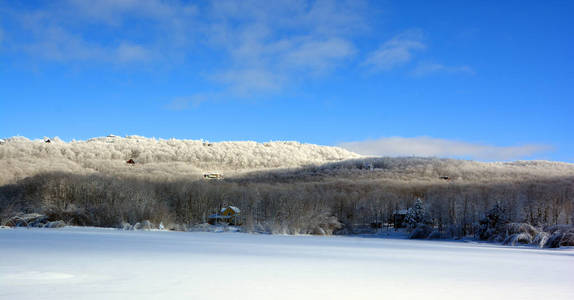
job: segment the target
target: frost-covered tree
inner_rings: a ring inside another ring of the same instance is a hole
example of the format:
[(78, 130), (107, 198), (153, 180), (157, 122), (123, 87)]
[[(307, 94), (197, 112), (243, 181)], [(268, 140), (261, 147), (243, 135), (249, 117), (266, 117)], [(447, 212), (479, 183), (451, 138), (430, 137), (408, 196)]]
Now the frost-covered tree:
[(502, 238), (501, 234), (504, 230), (504, 226), (509, 223), (509, 219), (507, 215), (506, 210), (501, 204), (502, 203), (497, 202), (492, 209), (487, 212), (484, 218), (479, 221), (478, 237), (483, 240), (498, 240)]
[[(242, 208), (245, 224), (252, 223), (252, 228), (278, 228), (279, 232), (297, 233), (328, 232), (339, 222), (345, 226), (344, 231), (355, 226), (392, 224), (399, 209), (412, 206), (407, 221), (411, 228), (427, 225), (441, 233), (459, 236), (480, 235), (488, 240), (492, 234), (502, 236), (507, 223), (527, 223), (540, 227), (547, 225), (568, 225), (574, 223), (574, 164), (542, 161), (497, 162), (479, 162), (449, 159), (406, 157), (363, 157), (340, 148), (290, 142), (209, 142), (203, 141), (110, 136), (82, 141), (65, 142), (53, 137), (50, 143), (18, 137), (8, 138), (0, 147), (0, 225), (19, 213), (40, 212), (56, 220), (65, 220), (77, 225), (104, 226), (149, 221), (155, 224), (162, 222), (168, 228), (205, 222), (205, 216), (218, 211), (227, 202)], [(203, 173), (224, 173), (224, 180), (205, 180)], [(413, 206), (412, 201), (416, 196), (420, 198)], [(136, 164), (126, 164), (132, 158)]]
[(405, 217), (405, 222), (409, 228), (414, 228), (419, 224), (424, 223), (425, 219), (425, 209), (422, 200), (418, 197), (415, 202), (413, 207), (408, 209), (407, 213)]

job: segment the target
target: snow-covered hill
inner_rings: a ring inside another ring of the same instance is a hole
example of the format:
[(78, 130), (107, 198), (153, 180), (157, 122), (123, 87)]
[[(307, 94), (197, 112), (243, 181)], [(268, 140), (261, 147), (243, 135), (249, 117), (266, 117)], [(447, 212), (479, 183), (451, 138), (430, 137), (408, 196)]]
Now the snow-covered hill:
[[(58, 171), (79, 174), (101, 173), (106, 175), (150, 178), (155, 180), (176, 179), (200, 179), (204, 173), (221, 173), (228, 178), (248, 174), (242, 177), (251, 180), (308, 180), (308, 175), (358, 179), (387, 179), (403, 181), (423, 180), (440, 181), (441, 177), (447, 176), (449, 180), (479, 182), (492, 182), (574, 176), (574, 164), (548, 161), (486, 162), (449, 159), (411, 157), (393, 158), (389, 157), (375, 158), (365, 157), (338, 147), (279, 141), (260, 143), (251, 141), (209, 142), (202, 140), (157, 139), (138, 136), (117, 137), (109, 136), (93, 138), (85, 141), (65, 142), (57, 138), (50, 139), (49, 144), (44, 140), (32, 140), (22, 137), (7, 138), (0, 146), (0, 185), (9, 183), (44, 172)], [(131, 159), (135, 164), (125, 163)]]
[[(49, 143), (43, 140), (31, 140), (21, 137), (8, 138), (0, 147), (0, 184), (8, 183), (46, 171), (62, 171), (83, 174), (98, 172), (114, 175), (141, 176), (151, 176), (155, 178), (165, 178), (178, 177), (197, 178), (207, 172), (220, 172), (232, 174), (238, 172), (268, 169), (301, 167), (307, 165), (317, 165), (362, 157), (357, 154), (338, 147), (324, 146), (294, 142), (275, 141), (263, 143), (249, 141), (227, 142), (209, 142), (201, 140), (184, 140), (147, 138), (139, 136), (129, 136), (125, 137), (110, 136), (94, 138), (84, 141), (65, 142), (57, 138), (50, 139)], [(125, 162), (132, 158), (136, 164), (130, 165)]]
[(547, 161), (484, 162), (454, 159), (445, 159), (425, 157), (365, 157), (329, 163), (318, 166), (310, 166), (288, 172), (284, 171), (267, 172), (248, 174), (250, 179), (261, 177), (265, 180), (280, 180), (289, 179), (306, 180), (305, 177), (312, 176), (347, 178), (357, 181), (362, 180), (381, 179), (413, 182), (419, 180), (449, 183), (456, 182), (489, 183), (495, 184), (505, 181), (524, 181), (529, 180), (552, 179), (559, 177), (574, 177), (574, 164), (570, 163)]
[[(148, 220), (156, 224), (163, 222), (177, 228), (182, 224), (197, 224), (205, 222), (205, 215), (227, 204), (244, 208), (253, 228), (268, 232), (298, 233), (331, 232), (341, 224), (364, 224), (391, 218), (393, 210), (410, 208), (415, 198), (424, 198), (431, 218), (452, 228), (449, 234), (460, 236), (473, 233), (486, 213), (498, 202), (511, 210), (509, 222), (528, 223), (534, 226), (574, 223), (574, 206), (572, 200), (574, 164), (544, 161), (493, 163), (448, 159), (409, 157), (395, 158), (385, 157), (375, 158), (363, 157), (340, 148), (290, 142), (229, 142), (211, 143), (203, 141), (154, 139), (138, 137), (105, 137), (65, 143), (55, 138), (50, 141), (10, 138), (0, 146), (0, 221), (6, 221), (18, 214), (32, 212), (51, 215), (52, 221), (73, 220), (78, 225), (117, 226), (123, 222), (137, 223)], [(226, 180), (203, 180), (204, 173), (223, 173)]]

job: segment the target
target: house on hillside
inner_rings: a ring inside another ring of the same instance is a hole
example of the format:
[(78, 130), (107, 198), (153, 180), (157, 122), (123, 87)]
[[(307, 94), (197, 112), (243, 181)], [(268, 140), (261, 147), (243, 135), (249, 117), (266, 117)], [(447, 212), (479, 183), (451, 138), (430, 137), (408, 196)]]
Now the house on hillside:
[(404, 227), (404, 224), (403, 226), (408, 211), (405, 209), (401, 209), (403, 210), (395, 210), (392, 217), (393, 219), (393, 225), (395, 229), (398, 228)]
[(213, 214), (208, 217), (208, 223), (213, 225), (216, 224), (220, 224), (239, 225), (241, 224), (240, 213), (240, 209), (234, 206), (229, 206), (222, 208), (218, 214)]
[(223, 179), (223, 175), (219, 173), (207, 173), (203, 175), (204, 179)]

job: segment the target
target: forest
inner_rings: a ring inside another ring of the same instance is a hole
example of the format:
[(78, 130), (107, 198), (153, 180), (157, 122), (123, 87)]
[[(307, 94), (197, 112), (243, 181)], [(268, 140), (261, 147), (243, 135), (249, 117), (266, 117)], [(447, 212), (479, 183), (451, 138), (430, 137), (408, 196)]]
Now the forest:
[[(118, 156), (96, 156), (106, 148), (108, 138), (102, 138), (93, 150), (96, 154), (73, 152), (85, 146), (71, 143), (19, 140), (0, 145), (0, 163), (10, 168), (2, 168), (3, 183), (0, 187), (0, 223), (7, 226), (14, 226), (26, 216), (42, 216), (43, 223), (59, 221), (71, 225), (127, 228), (139, 224), (176, 230), (187, 230), (206, 222), (207, 216), (230, 204), (241, 208), (242, 230), (248, 232), (292, 234), (357, 234), (374, 233), (400, 229), (408, 232), (411, 238), (455, 239), (468, 237), (511, 244), (534, 244), (548, 248), (574, 244), (574, 164), (539, 161), (528, 161), (491, 163), (449, 159), (408, 157), (398, 158), (366, 158), (339, 148), (286, 142), (275, 142), (270, 146), (253, 142), (229, 142), (225, 145), (196, 143), (174, 140), (173, 144), (188, 143), (206, 153), (191, 157), (192, 149), (180, 149), (181, 155), (169, 154), (172, 147), (167, 141), (155, 141), (155, 152), (142, 149), (151, 139), (137, 138), (142, 142), (118, 146), (123, 140), (133, 143), (133, 139), (121, 138), (113, 146)], [(199, 175), (208, 170), (228, 170), (222, 180), (208, 180)], [(175, 157), (188, 157), (176, 163), (189, 165), (180, 174), (177, 167), (166, 172)], [(161, 168), (161, 176), (154, 176), (153, 167)], [(41, 161), (43, 168), (33, 169), (35, 161)], [(136, 164), (130, 165), (124, 161), (133, 158)], [(292, 162), (282, 162), (289, 157), (294, 157)], [(270, 154), (273, 147), (279, 154)], [(20, 170), (17, 177), (12, 170)]]

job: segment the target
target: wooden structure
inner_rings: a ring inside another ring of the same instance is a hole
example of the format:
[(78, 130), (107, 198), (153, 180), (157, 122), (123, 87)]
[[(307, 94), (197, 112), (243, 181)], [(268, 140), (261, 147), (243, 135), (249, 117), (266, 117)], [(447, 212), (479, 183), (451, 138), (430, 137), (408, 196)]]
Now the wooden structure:
[(234, 206), (229, 206), (222, 208), (218, 214), (213, 214), (208, 217), (208, 223), (213, 225), (218, 224), (241, 225), (240, 213), (240, 209)]
[(128, 159), (130, 160), (126, 161), (127, 164), (134, 165), (135, 163), (136, 162), (132, 159)]
[(223, 175), (219, 173), (207, 173), (203, 175), (204, 179), (215, 179), (220, 180), (218, 179), (223, 179)]
[(393, 212), (393, 225), (395, 229), (404, 227), (404, 222), (407, 214), (407, 210), (405, 209), (401, 210), (397, 210)]

